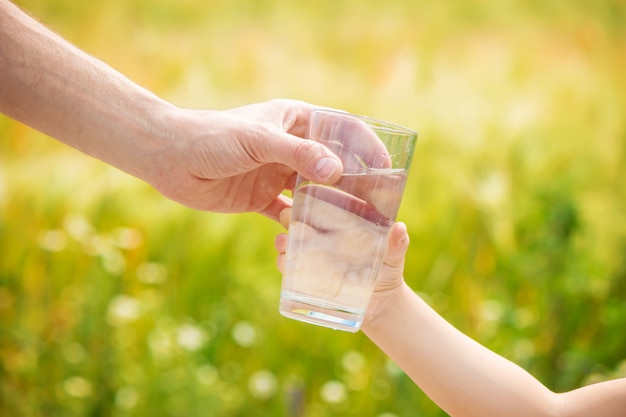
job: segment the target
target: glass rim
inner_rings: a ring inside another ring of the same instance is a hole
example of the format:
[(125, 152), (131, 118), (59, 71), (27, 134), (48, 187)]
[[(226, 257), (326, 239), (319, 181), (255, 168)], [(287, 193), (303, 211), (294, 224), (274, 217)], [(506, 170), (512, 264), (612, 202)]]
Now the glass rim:
[(367, 116), (356, 114), (341, 110), (321, 108), (316, 108), (311, 110), (311, 114), (316, 113), (325, 113), (352, 117), (367, 123), (372, 127), (392, 132), (395, 132), (408, 135), (413, 135), (417, 138), (419, 136), (418, 132), (400, 125), (375, 118)]

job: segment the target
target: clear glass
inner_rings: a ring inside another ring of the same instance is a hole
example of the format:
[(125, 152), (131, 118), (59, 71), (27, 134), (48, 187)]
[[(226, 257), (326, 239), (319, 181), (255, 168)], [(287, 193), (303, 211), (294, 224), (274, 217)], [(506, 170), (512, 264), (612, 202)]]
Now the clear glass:
[(286, 263), (282, 281), (280, 311), (285, 317), (354, 333), (360, 329), (382, 261), (386, 246), (388, 230), (395, 220), (400, 206), (418, 134), (399, 126), (369, 118), (331, 110), (313, 110), (306, 138), (323, 143), (341, 158), (345, 171), (340, 180), (331, 186), (318, 184), (298, 175), (294, 192), (292, 216), (290, 221)]

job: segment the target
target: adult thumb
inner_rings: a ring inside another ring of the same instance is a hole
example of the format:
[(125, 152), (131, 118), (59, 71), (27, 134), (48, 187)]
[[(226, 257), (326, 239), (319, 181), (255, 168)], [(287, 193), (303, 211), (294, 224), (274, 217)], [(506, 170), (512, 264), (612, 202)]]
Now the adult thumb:
[[(265, 148), (264, 155), (260, 155), (260, 159), (265, 163), (275, 162), (280, 163), (289, 167), (303, 176), (307, 179), (326, 184), (331, 184), (337, 181), (340, 177), (343, 171), (343, 166), (340, 158), (331, 151), (324, 145), (308, 139), (303, 139), (288, 133), (280, 132), (280, 139), (275, 142), (275, 146), (269, 146)], [(271, 144), (273, 141), (267, 141), (266, 144)]]

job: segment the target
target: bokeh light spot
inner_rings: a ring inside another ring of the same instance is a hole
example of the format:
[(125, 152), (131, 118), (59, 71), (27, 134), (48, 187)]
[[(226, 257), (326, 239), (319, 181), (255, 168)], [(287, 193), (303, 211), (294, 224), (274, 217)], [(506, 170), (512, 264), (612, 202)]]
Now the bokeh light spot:
[(59, 252), (63, 250), (67, 245), (67, 236), (65, 232), (61, 230), (45, 230), (40, 232), (37, 238), (38, 246), (47, 251), (54, 252)]
[(334, 404), (340, 403), (345, 401), (347, 397), (347, 392), (346, 388), (344, 384), (336, 380), (332, 380), (325, 383), (321, 388), (321, 396), (323, 400), (327, 403)]
[(67, 379), (63, 382), (63, 389), (68, 395), (79, 398), (85, 398), (90, 396), (92, 392), (92, 386), (91, 382), (86, 379), (78, 376), (74, 376)]
[(271, 371), (265, 370), (260, 370), (251, 375), (248, 382), (248, 387), (251, 394), (254, 397), (261, 400), (266, 400), (274, 396), (277, 390), (278, 383), (275, 375)]
[(232, 336), (236, 343), (243, 347), (250, 347), (256, 344), (257, 336), (257, 332), (254, 326), (250, 323), (246, 321), (240, 321), (233, 326), (232, 332)]

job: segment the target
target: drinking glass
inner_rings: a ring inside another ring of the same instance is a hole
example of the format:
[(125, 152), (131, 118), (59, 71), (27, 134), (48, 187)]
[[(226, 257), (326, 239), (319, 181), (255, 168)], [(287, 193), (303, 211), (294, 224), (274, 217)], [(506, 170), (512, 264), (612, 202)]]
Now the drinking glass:
[(318, 109), (312, 111), (306, 137), (325, 145), (339, 157), (343, 164), (343, 176), (333, 185), (319, 184), (301, 176), (297, 177), (294, 192), (280, 302), (280, 313), (288, 318), (354, 333), (360, 329), (382, 261), (386, 246), (388, 230), (395, 220), (399, 209), (418, 134), (404, 127), (362, 116), (332, 110)]

